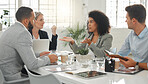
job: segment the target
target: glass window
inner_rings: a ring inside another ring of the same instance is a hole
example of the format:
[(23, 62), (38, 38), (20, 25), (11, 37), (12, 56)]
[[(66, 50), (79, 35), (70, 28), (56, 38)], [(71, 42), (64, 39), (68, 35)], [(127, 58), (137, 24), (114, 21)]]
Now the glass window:
[(127, 28), (127, 25), (125, 21), (126, 19), (126, 14), (125, 7), (129, 5), (138, 4), (144, 4), (142, 5), (146, 6), (146, 4), (145, 0), (106, 0), (106, 14), (109, 18), (111, 26), (115, 28)]
[[(2, 15), (4, 16), (2, 17), (4, 18), (0, 19), (0, 23), (2, 23), (2, 29), (5, 30), (8, 26), (9, 25), (13, 24), (15, 21), (15, 13), (18, 6), (16, 3), (19, 1), (17, 0), (4, 0), (6, 1), (0, 0), (0, 15)], [(9, 11), (8, 15), (4, 15), (2, 14), (4, 14), (3, 10), (8, 10)], [(5, 26), (4, 22), (8, 22), (7, 23)]]
[[(9, 15), (6, 16), (2, 19), (7, 20), (9, 20), (10, 24), (10, 25), (14, 23), (15, 21), (15, 14), (18, 8), (18, 6), (26, 6), (30, 7), (35, 11), (39, 11), (43, 13), (44, 15), (45, 23), (44, 27), (47, 28), (51, 27), (52, 25), (56, 25), (57, 27), (61, 27), (63, 28), (69, 26), (73, 25), (72, 24), (72, 0), (5, 0), (5, 2), (1, 0), (0, 1), (0, 15), (4, 14), (3, 13), (3, 10), (7, 10), (10, 11)], [(7, 28), (7, 26), (3, 25), (3, 28)], [(2, 21), (1, 19), (0, 21)]]

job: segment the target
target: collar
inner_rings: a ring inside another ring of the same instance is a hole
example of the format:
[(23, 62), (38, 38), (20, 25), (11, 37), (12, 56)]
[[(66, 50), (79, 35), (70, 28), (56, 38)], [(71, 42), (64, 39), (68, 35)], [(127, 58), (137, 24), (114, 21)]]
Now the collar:
[(20, 22), (18, 21), (14, 23), (20, 24), (23, 28), (24, 27), (28, 32), (28, 29)]
[(147, 32), (148, 34), (148, 30), (147, 25), (143, 30), (138, 36), (139, 39), (140, 37), (140, 39), (144, 37), (146, 34)]

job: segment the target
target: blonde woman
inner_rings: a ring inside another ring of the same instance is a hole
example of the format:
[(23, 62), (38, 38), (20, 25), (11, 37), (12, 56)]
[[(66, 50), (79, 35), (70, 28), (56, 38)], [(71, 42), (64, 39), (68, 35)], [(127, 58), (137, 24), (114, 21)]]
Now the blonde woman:
[[(46, 31), (41, 30), (39, 30), (43, 28), (45, 21), (44, 23), (44, 18), (42, 13), (40, 12), (35, 12), (35, 17), (34, 24), (33, 28), (29, 28), (29, 32), (31, 33), (33, 39), (49, 39), (48, 35)], [(56, 31), (57, 27), (55, 26), (53, 26), (52, 29), (52, 40), (50, 42), (49, 50), (56, 50), (57, 45), (57, 41), (58, 35), (57, 36)]]

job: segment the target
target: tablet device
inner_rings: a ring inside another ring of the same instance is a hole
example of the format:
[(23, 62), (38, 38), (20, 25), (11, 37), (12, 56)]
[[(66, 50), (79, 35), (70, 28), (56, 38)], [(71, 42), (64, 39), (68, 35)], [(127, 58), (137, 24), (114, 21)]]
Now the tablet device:
[(84, 72), (80, 72), (75, 75), (77, 75), (81, 77), (88, 78), (96, 77), (104, 75), (106, 75), (106, 73), (95, 71), (86, 71)]
[(103, 51), (110, 57), (119, 58), (123, 60), (128, 61), (128, 59), (119, 55), (115, 54), (112, 53), (106, 50)]
[(33, 49), (35, 53), (40, 53), (44, 51), (49, 51), (49, 43), (50, 45), (49, 39), (33, 39)]
[(116, 68), (114, 72), (113, 70), (114, 73), (127, 74), (132, 74), (130, 75), (135, 74), (143, 70), (144, 69), (138, 68), (140, 69), (135, 69), (135, 67), (130, 67), (126, 68), (121, 66), (121, 68), (120, 66), (117, 70)]

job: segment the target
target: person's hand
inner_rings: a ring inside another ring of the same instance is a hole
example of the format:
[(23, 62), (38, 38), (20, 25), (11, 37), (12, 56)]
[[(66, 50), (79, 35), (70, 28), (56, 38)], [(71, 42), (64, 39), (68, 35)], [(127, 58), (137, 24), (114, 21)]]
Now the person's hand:
[(89, 38), (84, 38), (86, 39), (81, 42), (82, 43), (88, 43), (89, 46), (92, 42)]
[(51, 63), (53, 63), (57, 62), (58, 58), (55, 54), (51, 54), (47, 56), (49, 57)]
[(125, 60), (120, 59), (120, 63), (124, 65), (127, 69), (129, 67), (133, 67), (137, 64), (136, 63), (133, 59), (129, 57), (124, 57), (128, 59), (128, 61), (123, 61)]
[(41, 56), (42, 56), (46, 55), (50, 53), (49, 51), (43, 51), (45, 52), (41, 52), (40, 55)]
[(51, 29), (52, 29), (52, 33), (55, 37), (56, 33), (56, 30), (57, 28), (54, 24)]
[(69, 42), (72, 44), (74, 43), (74, 42), (73, 38), (69, 37), (64, 37), (61, 39), (58, 40)]

